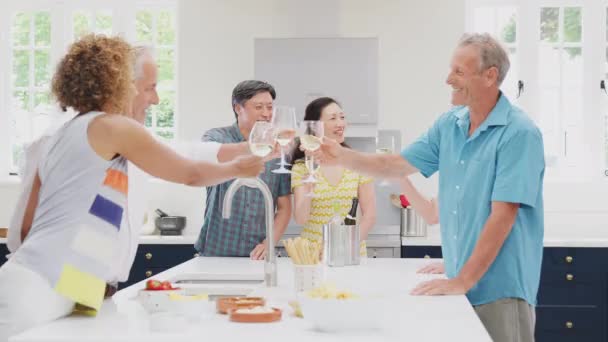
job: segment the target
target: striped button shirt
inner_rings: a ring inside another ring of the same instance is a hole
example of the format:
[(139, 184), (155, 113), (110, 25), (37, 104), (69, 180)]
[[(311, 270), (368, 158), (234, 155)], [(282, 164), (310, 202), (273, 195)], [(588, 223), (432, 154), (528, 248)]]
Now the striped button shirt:
[[(222, 208), (225, 194), (232, 181), (229, 181), (215, 186), (207, 187), (207, 195), (205, 213), (205, 220), (195, 247), (203, 256), (248, 256), (255, 246), (264, 240), (266, 235), (265, 220), (265, 207), (263, 195), (258, 189), (243, 187), (236, 193), (233, 199), (231, 217), (227, 220), (222, 219)], [(279, 197), (290, 195), (290, 174), (275, 174), (270, 171), (278, 168), (276, 159), (266, 163), (266, 167), (263, 173), (259, 176), (268, 186), (272, 194), (276, 211), (276, 204)], [(233, 126), (211, 129), (205, 133), (202, 140), (223, 143), (237, 143), (245, 141), (236, 122)]]

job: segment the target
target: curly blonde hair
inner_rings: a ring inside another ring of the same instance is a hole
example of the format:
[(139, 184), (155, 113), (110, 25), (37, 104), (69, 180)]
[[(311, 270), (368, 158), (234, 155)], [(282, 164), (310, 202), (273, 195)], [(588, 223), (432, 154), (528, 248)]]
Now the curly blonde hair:
[(135, 94), (135, 90), (133, 82), (133, 63), (134, 55), (132, 46), (120, 37), (109, 37), (102, 35), (90, 34), (85, 36), (71, 45), (68, 52), (61, 60), (53, 77), (52, 84), (52, 91), (64, 112), (69, 107), (80, 113), (86, 113), (92, 111), (105, 111), (111, 113), (125, 114), (130, 110), (131, 102)]

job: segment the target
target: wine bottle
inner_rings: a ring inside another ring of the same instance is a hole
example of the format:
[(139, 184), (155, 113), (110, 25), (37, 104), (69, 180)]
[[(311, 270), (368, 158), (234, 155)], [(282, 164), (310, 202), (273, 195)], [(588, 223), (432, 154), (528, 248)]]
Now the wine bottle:
[(352, 199), (352, 205), (350, 210), (344, 220), (344, 225), (356, 225), (356, 221), (358, 202), (358, 198), (356, 197)]

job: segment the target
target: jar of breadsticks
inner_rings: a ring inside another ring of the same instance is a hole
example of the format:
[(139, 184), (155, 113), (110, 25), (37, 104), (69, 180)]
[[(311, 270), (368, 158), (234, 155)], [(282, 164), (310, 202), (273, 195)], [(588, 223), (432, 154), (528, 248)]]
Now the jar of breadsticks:
[(321, 244), (313, 242), (304, 238), (298, 237), (294, 239), (283, 240), (285, 249), (293, 264), (294, 268), (294, 282), (296, 292), (308, 291), (321, 285), (324, 280), (324, 269), (320, 259), (321, 248)]

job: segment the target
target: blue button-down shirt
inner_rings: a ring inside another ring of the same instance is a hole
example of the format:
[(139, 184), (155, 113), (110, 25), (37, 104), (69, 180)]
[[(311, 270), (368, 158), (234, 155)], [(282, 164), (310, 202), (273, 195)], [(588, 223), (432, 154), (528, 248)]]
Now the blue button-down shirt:
[(511, 297), (523, 299), (535, 306), (539, 283), (543, 244), (544, 225), (543, 208), (543, 180), (545, 167), (542, 137), (537, 127), (519, 108), (512, 106), (505, 96), (501, 95), (496, 105), (482, 124), (469, 136), (470, 119), (468, 107), (457, 107), (442, 115), (424, 135), (402, 151), (401, 155), (427, 178), (439, 170), (439, 200), (442, 247), (446, 273), (449, 278), (456, 277), (471, 255), (490, 214), (492, 201), (518, 203), (520, 207), (512, 229), (493, 263), (477, 284), (466, 294), (473, 306)]
[[(263, 241), (266, 237), (265, 218), (265, 204), (263, 196), (260, 190), (247, 187), (243, 187), (234, 195), (230, 219), (225, 220), (222, 216), (223, 199), (228, 188), (233, 181), (229, 181), (215, 186), (207, 187), (207, 195), (205, 213), (205, 220), (195, 247), (203, 256), (248, 256), (255, 246)], [(278, 168), (276, 159), (267, 162), (264, 172), (259, 176), (267, 185), (272, 194), (275, 208), (279, 197), (290, 195), (290, 174), (275, 174), (270, 171)], [(204, 134), (203, 141), (212, 141), (222, 143), (236, 143), (245, 141), (236, 122), (231, 126), (211, 129)]]

